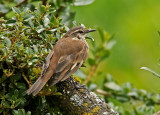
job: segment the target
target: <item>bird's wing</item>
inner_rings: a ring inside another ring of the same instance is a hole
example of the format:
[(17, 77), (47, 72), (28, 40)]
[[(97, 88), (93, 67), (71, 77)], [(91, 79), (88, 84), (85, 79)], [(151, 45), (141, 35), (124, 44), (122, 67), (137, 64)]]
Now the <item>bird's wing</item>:
[(62, 79), (60, 80), (63, 81), (65, 80), (78, 70), (86, 59), (88, 55), (88, 47), (83, 47), (83, 49), (79, 52), (76, 54), (75, 53), (76, 60), (77, 61), (73, 62), (71, 68), (69, 69), (68, 70), (64, 75)]
[(76, 64), (76, 66), (74, 66), (74, 68), (69, 69), (65, 74), (61, 80), (62, 81), (66, 80), (68, 78), (80, 68), (83, 63), (83, 61), (81, 61), (81, 62)]
[(61, 56), (59, 60), (58, 59), (58, 63), (56, 67), (55, 72), (56, 73), (63, 71), (66, 67), (67, 66), (72, 62), (73, 62), (74, 56), (73, 54), (71, 54), (67, 55)]
[(73, 65), (74, 55), (72, 54), (68, 55), (67, 55), (60, 57), (60, 58), (56, 67), (54, 74), (51, 79), (50, 79), (48, 83), (49, 83), (49, 86), (53, 86), (54, 85), (60, 81), (61, 81), (61, 80), (67, 71), (69, 71), (69, 70), (74, 64)]
[(45, 64), (44, 62), (42, 69), (41, 76), (45, 76), (44, 75), (46, 72), (49, 66), (50, 62), (51, 59), (54, 53), (54, 50), (52, 50), (48, 55), (45, 60)]
[(53, 76), (49, 81), (48, 84), (49, 82), (49, 86), (52, 86), (56, 84), (57, 82), (66, 80), (68, 78), (80, 68), (83, 63), (83, 62), (85, 59), (84, 60), (85, 53), (81, 53), (81, 51), (75, 54), (70, 55), (70, 56), (63, 58), (61, 58), (60, 63), (57, 65), (56, 70)]

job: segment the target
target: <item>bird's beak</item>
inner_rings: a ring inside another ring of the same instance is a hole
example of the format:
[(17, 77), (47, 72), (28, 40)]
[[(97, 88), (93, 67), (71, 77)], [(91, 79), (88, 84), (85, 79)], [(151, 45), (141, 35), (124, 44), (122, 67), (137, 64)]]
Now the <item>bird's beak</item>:
[(89, 29), (89, 31), (88, 29), (86, 33), (88, 33), (96, 31), (95, 29)]

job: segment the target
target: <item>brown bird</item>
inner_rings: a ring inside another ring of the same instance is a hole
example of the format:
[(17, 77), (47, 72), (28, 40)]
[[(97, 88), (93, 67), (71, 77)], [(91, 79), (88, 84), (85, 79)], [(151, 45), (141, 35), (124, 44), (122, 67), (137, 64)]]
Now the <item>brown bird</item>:
[(63, 81), (70, 77), (70, 76), (80, 68), (82, 64), (87, 58), (88, 54), (88, 50), (89, 48), (87, 43), (85, 39), (87, 33), (95, 31), (96, 30), (90, 29), (86, 29), (80, 26), (79, 26), (71, 28), (60, 40), (58, 40), (52, 51), (47, 56), (45, 64), (43, 64), (42, 72), (41, 75), (33, 85), (27, 90), (27, 94), (33, 94), (33, 96), (37, 95), (39, 91), (43, 88), (46, 83), (48, 82), (49, 86), (52, 86), (61, 81)]

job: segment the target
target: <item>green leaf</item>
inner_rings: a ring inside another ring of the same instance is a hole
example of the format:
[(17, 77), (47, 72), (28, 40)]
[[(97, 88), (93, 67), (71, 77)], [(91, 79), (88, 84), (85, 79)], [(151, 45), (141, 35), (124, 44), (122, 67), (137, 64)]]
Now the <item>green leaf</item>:
[(98, 61), (100, 62), (109, 57), (110, 53), (110, 51), (108, 50), (102, 50), (104, 51), (100, 53), (103, 53), (98, 55), (100, 55), (100, 59)]
[(6, 25), (11, 26), (17, 25), (16, 24), (16, 20), (12, 19), (8, 20), (6, 23)]
[(57, 11), (54, 9), (56, 8), (50, 8), (48, 12), (46, 13), (50, 14), (51, 13), (52, 14)]
[(118, 96), (115, 98), (121, 102), (128, 102), (129, 101), (129, 97), (128, 97), (124, 95), (125, 96)]
[(109, 102), (115, 103), (113, 104), (115, 105), (122, 105), (122, 103), (116, 99), (114, 98), (108, 98)]
[(12, 9), (14, 13), (16, 13), (20, 15), (21, 13), (19, 9), (15, 7), (12, 8)]
[(14, 107), (17, 107), (21, 102), (20, 101), (16, 101), (14, 104)]
[(150, 69), (151, 68), (146, 67), (143, 67), (139, 68), (150, 72), (154, 75), (160, 78), (160, 74), (157, 73)]
[(75, 2), (73, 4), (76, 6), (80, 6), (92, 4), (95, 0), (75, 0)]
[(18, 97), (19, 93), (20, 92), (16, 89), (14, 92), (14, 96), (17, 97)]
[(126, 95), (134, 97), (138, 97), (138, 96), (137, 92), (130, 92)]
[(38, 32), (36, 33), (40, 33), (45, 30), (45, 28), (41, 28), (36, 30)]
[(101, 28), (97, 28), (97, 30), (99, 33), (100, 37), (103, 43), (105, 41), (104, 32)]
[(67, 11), (70, 9), (65, 8), (67, 9), (63, 11), (62, 18), (63, 19), (62, 22), (63, 23), (68, 26), (71, 27), (73, 23), (72, 23), (75, 17), (75, 12), (66, 13), (70, 11)]
[(111, 50), (116, 43), (116, 40), (111, 40), (113, 41), (108, 42), (107, 46), (106, 44), (106, 49)]
[(39, 4), (39, 9), (41, 14), (43, 14), (45, 11), (45, 6), (41, 4)]
[(28, 22), (29, 21), (35, 18), (34, 17), (34, 16), (30, 14), (25, 14), (24, 17), (24, 21)]
[(13, 110), (12, 114), (13, 112), (13, 115), (26, 115), (25, 112), (25, 110), (23, 109), (19, 109), (17, 110)]
[(0, 109), (0, 113), (4, 112), (2, 111), (4, 110)]
[(24, 103), (25, 101), (26, 103), (26, 99), (22, 97), (21, 98), (20, 96), (19, 101)]
[(86, 37), (84, 38), (89, 39), (93, 41), (94, 41), (94, 38), (86, 36)]
[(2, 4), (0, 4), (0, 13), (7, 13), (8, 12), (10, 8)]
[(160, 36), (160, 31), (158, 31), (158, 35)]
[(21, 78), (21, 73), (18, 73), (16, 74), (12, 77), (10, 78), (16, 81), (20, 80)]
[(31, 115), (31, 112), (29, 111), (25, 114), (27, 115)]
[(52, 23), (54, 23), (55, 18), (54, 14), (51, 14), (50, 21)]
[(34, 28), (34, 23), (30, 20), (29, 19), (29, 24), (32, 29)]
[(24, 83), (17, 83), (16, 86), (21, 89), (26, 89), (26, 87)]
[(13, 112), (13, 115), (18, 115), (18, 111), (17, 110), (13, 110), (12, 114)]
[(62, 93), (58, 92), (54, 93), (52, 94), (54, 95), (62, 95)]
[(9, 105), (8, 101), (2, 100), (3, 107), (4, 106), (8, 108), (10, 107), (10, 103)]
[[(107, 38), (105, 39), (109, 41), (108, 42), (112, 40), (113, 40), (113, 39), (116, 35), (118, 33), (115, 33), (110, 36), (109, 35), (107, 32), (105, 36)], [(109, 38), (108, 39), (108, 37), (109, 37)]]
[(7, 47), (10, 47), (11, 46), (11, 42), (9, 38), (8, 37), (4, 37), (4, 42), (6, 43)]
[(4, 76), (0, 77), (0, 84), (3, 82), (7, 79), (7, 77), (3, 75)]
[(93, 59), (89, 58), (88, 61), (89, 65), (92, 66), (95, 64), (95, 59)]
[(44, 16), (44, 26), (47, 27), (50, 22), (50, 21), (47, 16)]
[[(27, 12), (29, 11), (29, 8), (28, 7), (24, 7), (22, 10), (22, 12)], [(27, 14), (28, 14), (29, 13), (27, 13)]]
[(34, 52), (37, 53), (38, 51), (38, 47), (35, 45), (33, 45)]
[(105, 83), (104, 86), (107, 88), (117, 91), (121, 91), (122, 89), (119, 85), (114, 82), (107, 82), (109, 83)]
[(55, 25), (59, 25), (59, 22), (58, 17), (57, 19), (54, 15), (53, 19), (54, 17), (54, 21), (52, 23)]

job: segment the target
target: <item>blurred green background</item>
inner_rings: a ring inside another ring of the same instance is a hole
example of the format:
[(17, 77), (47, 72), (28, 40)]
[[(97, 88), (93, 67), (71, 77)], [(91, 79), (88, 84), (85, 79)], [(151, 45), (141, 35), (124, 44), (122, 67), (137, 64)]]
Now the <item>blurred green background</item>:
[(128, 81), (134, 84), (138, 88), (143, 88), (153, 92), (159, 92), (159, 87), (160, 79), (154, 76), (150, 73), (146, 71), (139, 69), (144, 66), (149, 67), (158, 72), (160, 69), (158, 66), (158, 60), (160, 57), (160, 45), (159, 47), (160, 38), (157, 31), (160, 29), (160, 0), (95, 0), (94, 3), (88, 6), (72, 7), (72, 11), (76, 11), (76, 21), (92, 28), (101, 27), (110, 33), (110, 34), (117, 33), (114, 39), (118, 42), (116, 44), (111, 52), (111, 56), (101, 65), (102, 72), (104, 71), (109, 73), (115, 78), (117, 82), (121, 83), (121, 84)]

